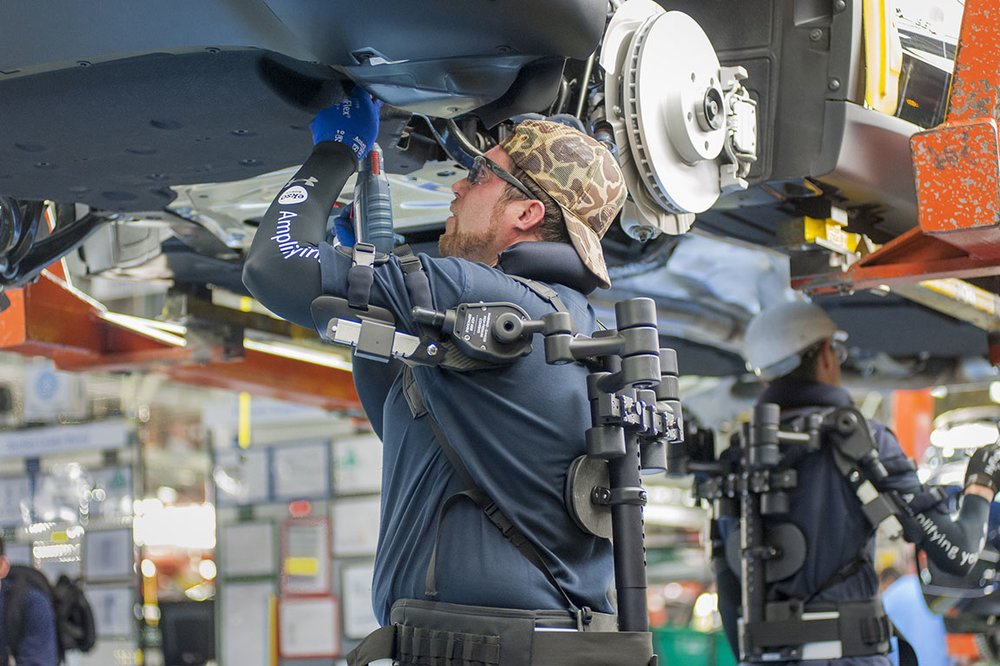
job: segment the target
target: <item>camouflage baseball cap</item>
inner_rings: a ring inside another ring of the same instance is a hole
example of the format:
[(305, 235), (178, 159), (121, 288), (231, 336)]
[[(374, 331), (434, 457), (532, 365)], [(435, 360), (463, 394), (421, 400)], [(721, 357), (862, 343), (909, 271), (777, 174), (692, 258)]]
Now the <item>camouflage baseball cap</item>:
[(588, 269), (599, 279), (604, 288), (610, 287), (610, 281), (600, 242), (623, 205), (627, 195), (624, 179), (616, 159), (605, 146), (580, 131), (555, 122), (539, 120), (526, 120), (517, 125), (513, 134), (502, 143), (502, 147), (511, 157), (514, 163), (539, 185), (561, 208), (572, 244)]

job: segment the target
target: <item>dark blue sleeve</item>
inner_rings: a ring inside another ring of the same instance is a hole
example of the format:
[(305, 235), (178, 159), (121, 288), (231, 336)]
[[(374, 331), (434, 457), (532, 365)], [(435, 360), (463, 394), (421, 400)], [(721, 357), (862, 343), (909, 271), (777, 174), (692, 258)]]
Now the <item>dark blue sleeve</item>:
[(892, 431), (887, 427), (879, 422), (869, 421), (878, 451), (880, 460), (889, 473), (889, 477), (880, 488), (884, 490), (895, 490), (902, 493), (918, 493), (922, 491), (922, 486), (917, 476), (913, 464), (903, 451), (901, 446)]
[(266, 307), (280, 317), (310, 329), (314, 328), (310, 308), (312, 301), (323, 293), (321, 288), (318, 244), (326, 238), (326, 224), (332, 206), (348, 178), (355, 170), (356, 162), (350, 148), (335, 142), (325, 142), (316, 146), (310, 156), (295, 175), (282, 189), (262, 218), (244, 263), (243, 280), (249, 291)]
[[(934, 506), (916, 513), (912, 520), (917, 530), (905, 534), (906, 538), (922, 548), (938, 567), (953, 575), (965, 576), (975, 564), (985, 542), (989, 503), (977, 496), (963, 496), (958, 516), (953, 516), (944, 506)], [(891, 472), (889, 479), (881, 485), (883, 490), (897, 490), (909, 504), (923, 489), (912, 466), (908, 464), (906, 457), (892, 432), (882, 424), (871, 423), (883, 465)]]
[(24, 602), (24, 634), (18, 650), (16, 662), (18, 666), (57, 666), (58, 659), (57, 650), (57, 642), (54, 610), (46, 598), (37, 590), (30, 588), (26, 592)]

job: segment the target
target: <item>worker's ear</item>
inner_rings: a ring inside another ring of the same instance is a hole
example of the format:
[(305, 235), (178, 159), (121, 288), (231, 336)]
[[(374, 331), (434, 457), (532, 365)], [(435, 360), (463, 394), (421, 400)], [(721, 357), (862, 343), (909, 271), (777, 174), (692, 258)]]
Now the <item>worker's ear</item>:
[(10, 562), (8, 558), (4, 555), (0, 557), (0, 579), (6, 578), (9, 573), (10, 569)]
[(823, 342), (820, 357), (820, 361), (824, 366), (827, 371), (833, 370), (834, 366), (840, 366), (839, 361), (837, 356), (837, 352), (834, 346), (832, 339), (828, 339)]
[(514, 222), (514, 227), (519, 231), (526, 233), (537, 232), (545, 214), (545, 208), (541, 201), (536, 199), (528, 200), (516, 200), (510, 203), (516, 206), (514, 210), (516, 216)]

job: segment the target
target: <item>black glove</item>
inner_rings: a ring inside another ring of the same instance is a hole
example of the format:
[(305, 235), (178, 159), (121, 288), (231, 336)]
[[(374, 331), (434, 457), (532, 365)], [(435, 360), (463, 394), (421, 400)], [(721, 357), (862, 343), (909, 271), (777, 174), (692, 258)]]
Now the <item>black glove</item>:
[(989, 487), (995, 494), (1000, 486), (1000, 443), (995, 443), (978, 448), (970, 458), (967, 464), (964, 487), (968, 488), (970, 484), (977, 484)]

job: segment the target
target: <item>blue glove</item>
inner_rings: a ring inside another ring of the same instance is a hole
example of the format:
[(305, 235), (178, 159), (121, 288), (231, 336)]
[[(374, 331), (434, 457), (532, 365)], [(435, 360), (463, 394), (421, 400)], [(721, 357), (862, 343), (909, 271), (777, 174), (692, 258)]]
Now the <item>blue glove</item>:
[(310, 123), (314, 145), (326, 141), (335, 141), (349, 146), (360, 161), (370, 152), (378, 134), (380, 101), (374, 100), (369, 93), (359, 86), (355, 85), (348, 98), (319, 112)]
[(342, 207), (334, 219), (334, 232), (337, 239), (341, 245), (348, 247), (353, 247), (356, 243), (356, 239), (354, 229), (353, 208), (353, 204)]

